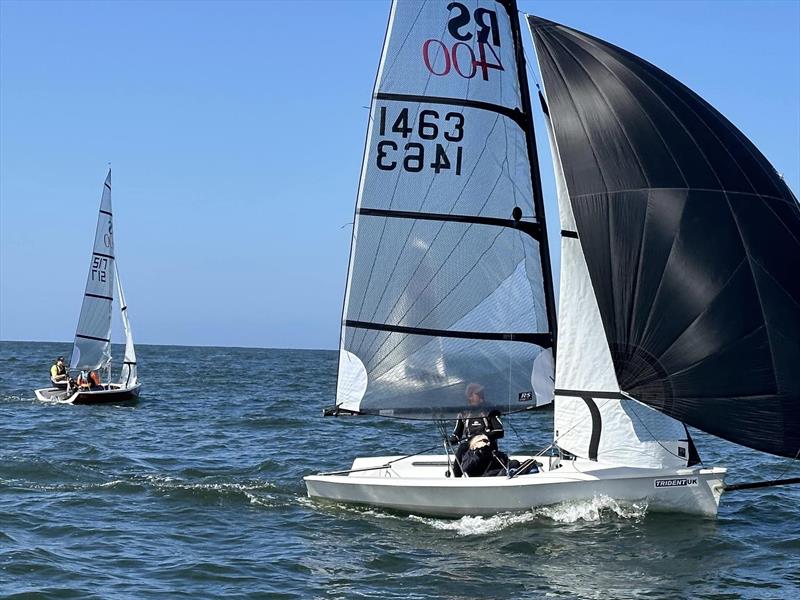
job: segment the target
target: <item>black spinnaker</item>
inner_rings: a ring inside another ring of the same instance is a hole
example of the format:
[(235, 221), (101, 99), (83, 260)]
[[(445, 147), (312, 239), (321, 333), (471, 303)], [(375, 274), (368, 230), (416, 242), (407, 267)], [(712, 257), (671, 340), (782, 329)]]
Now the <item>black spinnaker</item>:
[(736, 443), (781, 456), (797, 457), (800, 452), (800, 211), (797, 200), (767, 159), (732, 123), (690, 89), (643, 59), (597, 38), (537, 17), (529, 17), (568, 193), (620, 388), (640, 401), (680, 421)]

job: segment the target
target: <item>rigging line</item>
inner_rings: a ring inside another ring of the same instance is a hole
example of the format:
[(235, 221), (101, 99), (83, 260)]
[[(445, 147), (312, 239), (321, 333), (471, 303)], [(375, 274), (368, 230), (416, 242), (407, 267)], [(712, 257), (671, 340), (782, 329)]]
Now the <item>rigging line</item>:
[[(430, 249), (438, 238), (445, 226), (444, 221), (438, 229), (411, 275), (403, 288), (398, 295), (393, 305), (387, 314), (391, 314), (395, 309), (403, 297), (405, 292), (411, 284), (422, 265)], [(456, 202), (460, 199), (467, 185), (472, 179), (488, 146), (485, 143), (472, 169), (457, 197)], [(499, 121), (499, 115), (497, 115), (490, 131), (486, 138), (487, 142), (489, 138), (493, 133)], [(388, 335), (374, 352), (377, 353), (381, 349), (388, 339)], [(477, 213), (478, 215), (489, 201), (489, 195)], [(413, 305), (413, 303), (400, 318), (398, 322), (408, 314), (408, 312)], [(492, 193), (499, 181), (499, 176), (492, 189)], [(431, 279), (424, 289), (428, 287), (433, 280)], [(367, 348), (371, 352), (372, 344)], [(466, 230), (467, 231), (471, 228), (471, 224)], [(444, 266), (444, 260), (440, 269)]]

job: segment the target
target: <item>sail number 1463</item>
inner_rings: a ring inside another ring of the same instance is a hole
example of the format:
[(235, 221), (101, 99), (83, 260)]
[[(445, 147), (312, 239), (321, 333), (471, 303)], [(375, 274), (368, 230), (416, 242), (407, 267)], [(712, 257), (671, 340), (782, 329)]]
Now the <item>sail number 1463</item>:
[(451, 170), (457, 175), (461, 175), (463, 152), (462, 146), (456, 144), (464, 138), (464, 115), (457, 112), (449, 112), (441, 116), (438, 111), (429, 109), (420, 111), (415, 123), (409, 120), (409, 108), (402, 108), (396, 118), (390, 115), (386, 106), (381, 106), (379, 113), (379, 137), (385, 137), (392, 134), (398, 134), (405, 140), (415, 133), (421, 141), (402, 142), (391, 139), (383, 139), (378, 142), (377, 147), (376, 165), (380, 170), (391, 171), (399, 167), (408, 172), (420, 172), (428, 167), (438, 174), (445, 170)]

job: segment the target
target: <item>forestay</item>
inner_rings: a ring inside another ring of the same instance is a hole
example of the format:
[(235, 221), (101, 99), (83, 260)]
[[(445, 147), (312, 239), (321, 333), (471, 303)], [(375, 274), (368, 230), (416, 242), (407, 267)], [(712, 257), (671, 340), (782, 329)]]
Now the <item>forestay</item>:
[(111, 359), (110, 351), (111, 321), (114, 281), (114, 251), (111, 194), (111, 171), (110, 168), (104, 184), (98, 217), (96, 231), (87, 280), (70, 363), (70, 369), (93, 370), (101, 368), (108, 364)]
[(564, 236), (579, 240), (580, 253), (565, 252), (564, 259), (589, 273), (588, 291), (597, 306), (596, 318), (602, 327), (615, 382), (621, 390), (669, 416), (713, 434), (759, 450), (796, 458), (800, 449), (800, 253), (800, 210), (792, 192), (757, 148), (721, 114), (684, 85), (647, 62), (602, 40), (533, 16), (530, 20), (560, 162), (574, 222), (565, 224)]
[(114, 272), (116, 279), (119, 303), (123, 326), (125, 334), (125, 344), (124, 357), (119, 382), (121, 386), (126, 388), (134, 386), (137, 382), (137, 368), (135, 350), (127, 305), (117, 267), (115, 262)]
[(517, 411), (552, 399), (554, 311), (544, 224), (527, 95), (515, 3), (475, 1), (456, 2), (394, 2), (374, 92), (357, 204), (344, 309), (337, 391), (338, 408), (362, 413), (417, 418), (452, 418), (466, 407), (465, 389), (471, 382), (485, 386), (486, 410)]

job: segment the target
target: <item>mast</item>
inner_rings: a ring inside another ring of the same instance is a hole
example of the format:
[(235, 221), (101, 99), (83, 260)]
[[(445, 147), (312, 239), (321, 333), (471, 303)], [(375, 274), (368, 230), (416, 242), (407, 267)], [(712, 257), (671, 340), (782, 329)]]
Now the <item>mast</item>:
[(540, 253), (545, 292), (546, 309), (553, 338), (552, 345), (553, 358), (555, 362), (557, 347), (557, 319), (548, 235), (537, 148), (536, 144), (533, 113), (528, 82), (525, 56), (523, 48), (517, 0), (506, 0), (508, 4), (507, 8), (511, 22), (516, 55), (516, 59), (522, 106), (522, 111), (526, 116), (524, 128), (527, 140), (527, 147), (530, 164), (530, 173), (534, 204), (537, 220), (541, 233), (539, 241), (541, 248)]

